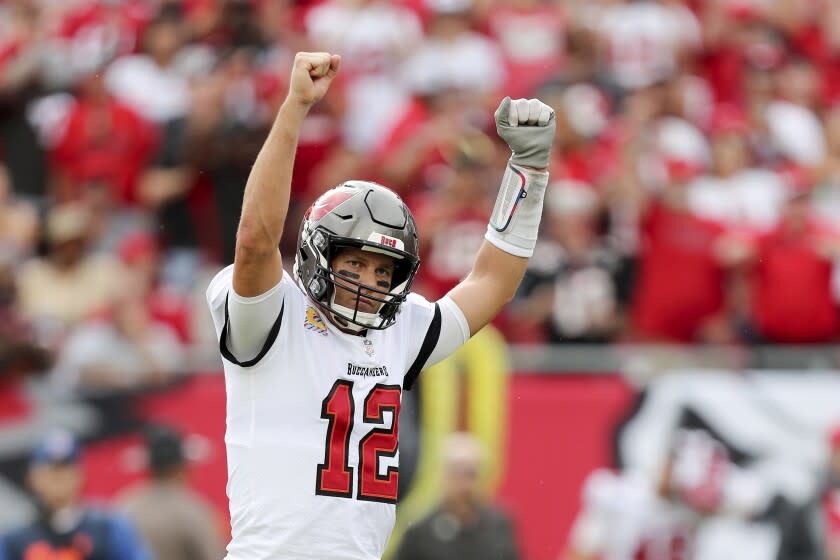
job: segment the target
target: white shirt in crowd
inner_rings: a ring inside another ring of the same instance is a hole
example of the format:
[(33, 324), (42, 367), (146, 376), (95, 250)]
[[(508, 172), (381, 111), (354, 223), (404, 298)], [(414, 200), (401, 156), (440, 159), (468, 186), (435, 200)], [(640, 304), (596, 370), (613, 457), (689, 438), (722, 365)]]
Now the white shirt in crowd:
[(627, 89), (635, 89), (645, 87), (670, 76), (674, 72), (679, 52), (684, 49), (693, 49), (700, 46), (701, 30), (696, 17), (685, 6), (666, 6), (653, 2), (633, 2), (592, 9), (588, 15), (588, 24), (595, 29), (606, 44), (606, 63), (609, 73), (618, 85)]

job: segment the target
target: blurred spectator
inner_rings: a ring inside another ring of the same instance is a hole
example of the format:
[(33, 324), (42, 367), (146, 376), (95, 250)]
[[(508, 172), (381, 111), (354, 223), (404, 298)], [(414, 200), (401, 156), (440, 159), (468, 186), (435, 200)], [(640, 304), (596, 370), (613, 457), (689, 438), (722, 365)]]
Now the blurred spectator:
[(632, 560), (636, 558), (655, 560), (674, 560), (692, 558), (691, 543), (693, 517), (690, 512), (667, 500), (650, 481), (640, 475), (631, 473), (617, 474), (607, 471), (596, 471), (587, 478), (582, 493), (582, 509), (574, 523), (567, 551), (561, 558), (565, 560), (597, 560), (604, 558), (619, 560)]
[(433, 180), (430, 176), (432, 170), (447, 162), (458, 149), (459, 141), (476, 127), (468, 108), (468, 98), (462, 93), (450, 88), (428, 91), (419, 91), (413, 101), (407, 105), (395, 120), (392, 128), (386, 129), (379, 140), (374, 153), (376, 160), (381, 162), (378, 171), (384, 182), (397, 191), (408, 197), (421, 193)]
[(37, 240), (38, 226), (37, 215), (33, 206), (21, 200), (16, 199), (14, 190), (6, 167), (0, 162), (0, 252), (8, 252), (17, 256), (29, 256), (33, 251)]
[(31, 378), (46, 372), (52, 361), (52, 354), (39, 341), (31, 324), (21, 314), (17, 303), (13, 261), (13, 255), (5, 254), (0, 249), (0, 426), (6, 423), (12, 424), (29, 417), (32, 408), (24, 390)]
[(398, 3), (381, 0), (332, 0), (315, 5), (305, 16), (305, 26), (311, 43), (315, 49), (337, 53), (342, 56), (342, 80), (345, 85), (346, 114), (344, 121), (345, 141), (351, 149), (363, 152), (370, 151), (378, 139), (378, 132), (388, 128), (407, 100), (406, 94), (398, 83), (396, 70), (403, 67), (406, 56), (420, 46), (423, 33), (420, 20), (412, 11)]
[(169, 121), (163, 128), (161, 142), (158, 151), (140, 178), (138, 189), (138, 200), (156, 220), (159, 242), (166, 251), (163, 266), (167, 284), (187, 290), (192, 284), (198, 258), (199, 240), (197, 224), (199, 211), (191, 200), (196, 191), (206, 192), (209, 188), (207, 184), (202, 182), (197, 170), (189, 164), (186, 154), (191, 118)]
[(640, 2), (633, 0), (620, 0), (610, 2), (592, 3), (587, 23), (598, 32), (602, 62), (605, 68), (607, 80), (621, 90), (632, 90), (649, 86), (668, 78), (675, 72), (682, 59), (701, 47), (701, 31), (696, 17), (681, 0)]
[(487, 218), (494, 202), (493, 193), (488, 190), (487, 169), (495, 157), (495, 146), (487, 136), (479, 133), (461, 136), (455, 147), (450, 166), (438, 165), (429, 169), (429, 176), (437, 172), (436, 184), (426, 194), (414, 198), (418, 227), (423, 233), (420, 239), (420, 254), (424, 264), (418, 273), (417, 290), (433, 300), (442, 297), (460, 282), (470, 270), (474, 256), (477, 252), (484, 238)]
[(166, 324), (155, 320), (149, 313), (143, 292), (136, 279), (130, 279), (121, 286), (123, 291), (114, 303), (107, 320), (93, 319), (82, 323), (66, 341), (58, 358), (53, 374), (54, 380), (61, 388), (85, 392), (134, 389), (166, 382), (182, 372), (184, 365), (184, 350), (175, 332)]
[[(189, 344), (191, 340), (191, 312), (186, 298), (189, 286), (177, 286), (183, 289), (173, 289), (172, 284), (166, 282), (165, 272), (162, 268), (161, 256), (157, 246), (151, 235), (143, 232), (127, 235), (120, 243), (117, 250), (123, 264), (137, 287), (137, 296), (144, 299), (150, 317), (169, 326), (177, 335), (181, 343)], [(191, 275), (185, 275), (183, 282), (191, 279)]]
[(607, 342), (621, 326), (616, 279), (620, 262), (615, 252), (602, 245), (598, 233), (599, 201), (591, 186), (571, 181), (553, 182), (548, 194), (545, 221), (537, 248), (531, 260), (514, 306), (518, 321), (526, 325), (532, 322), (545, 325), (551, 343), (582, 343)]
[(510, 521), (503, 513), (484, 503), (480, 487), (483, 451), (475, 438), (467, 433), (458, 433), (450, 436), (445, 443), (443, 455), (444, 469), (444, 498), (442, 504), (431, 514), (408, 529), (402, 540), (396, 556), (397, 560), (455, 560), (478, 559), (513, 560), (519, 557), (516, 540)]
[(46, 435), (32, 453), (27, 474), (27, 482), (37, 502), (38, 518), (31, 523), (0, 538), (0, 558), (7, 560), (30, 560), (34, 558), (101, 558), (105, 560), (147, 560), (152, 558), (133, 527), (124, 519), (106, 510), (88, 507), (79, 500), (84, 475), (79, 463), (80, 451), (78, 442), (69, 432), (57, 431)]
[(251, 118), (252, 112), (243, 114), (237, 106), (239, 98), (232, 95), (229, 103), (226, 76), (241, 75), (248, 70), (253, 62), (254, 52), (247, 50), (229, 52), (216, 73), (196, 84), (186, 131), (186, 161), (189, 166), (205, 176), (212, 188), (217, 220), (215, 226), (225, 244), (221, 248), (222, 262), (233, 263), (234, 242), (240, 214), (243, 192), (252, 163), (264, 140), (269, 123)]
[(812, 110), (818, 110), (821, 105), (819, 76), (814, 65), (806, 58), (791, 58), (775, 72), (776, 91), (778, 98)]
[(830, 453), (828, 467), (828, 482), (822, 500), (822, 522), (825, 538), (825, 560), (840, 560), (840, 427), (836, 427), (831, 433), (829, 439), (829, 447)]
[(187, 486), (188, 468), (183, 441), (178, 433), (166, 427), (156, 426), (147, 430), (146, 441), (151, 480), (127, 491), (118, 499), (122, 509), (135, 524), (152, 549), (157, 560), (218, 560), (224, 557), (224, 547), (220, 533), (221, 523), (212, 507)]
[(822, 124), (814, 112), (810, 108), (783, 100), (778, 100), (768, 104), (766, 111), (766, 121), (770, 137), (780, 156), (797, 165), (807, 168), (814, 168), (821, 164), (826, 154), (825, 138)]
[(139, 113), (144, 119), (161, 124), (182, 117), (186, 114), (189, 103), (189, 93), (184, 69), (179, 67), (177, 58), (179, 54), (187, 54), (187, 50), (180, 50), (184, 45), (185, 31), (180, 20), (174, 16), (162, 16), (149, 23), (143, 34), (143, 54), (122, 57), (113, 62), (105, 73), (105, 84), (114, 97)]
[(137, 183), (141, 173), (152, 153), (156, 141), (154, 129), (135, 111), (110, 95), (106, 89), (101, 65), (93, 69), (81, 80), (77, 101), (67, 117), (66, 127), (53, 148), (51, 155), (53, 169), (57, 176), (54, 195), (59, 202), (83, 198), (104, 199), (108, 208), (133, 205), (136, 200)]
[(0, 255), (0, 392), (7, 386), (15, 383), (23, 376), (30, 373), (42, 371), (49, 365), (50, 355), (38, 342), (31, 324), (22, 316), (17, 305), (14, 269), (8, 256)]
[(5, 162), (17, 195), (40, 196), (46, 193), (47, 171), (44, 154), (38, 143), (36, 134), (26, 115), (26, 107), (39, 93), (42, 81), (42, 60), (46, 56), (47, 46), (46, 40), (47, 31), (41, 20), (41, 6), (33, 2), (14, 2), (4, 7), (4, 13), (0, 14), (0, 67), (0, 157)]
[(355, 79), (362, 75), (388, 72), (399, 64), (400, 60), (415, 47), (422, 37), (422, 28), (419, 20), (413, 12), (400, 4), (381, 0), (331, 0), (315, 6), (306, 14), (305, 23), (311, 42), (322, 50), (342, 54), (342, 73), (347, 72), (348, 79)]
[(711, 172), (692, 181), (689, 186), (689, 206), (697, 216), (716, 221), (726, 226), (763, 232), (775, 226), (786, 198), (788, 189), (780, 175), (771, 170), (755, 166), (749, 144), (750, 125), (746, 115), (733, 105), (722, 104), (716, 107), (711, 116), (709, 126), (709, 137), (711, 145)]
[[(684, 166), (676, 165), (668, 171), (667, 185), (659, 196), (641, 195), (643, 207), (640, 226), (640, 251), (632, 305), (632, 315), (636, 336), (642, 340), (655, 341), (686, 342), (712, 339), (718, 342), (730, 340), (732, 336), (726, 329), (727, 317), (720, 318), (725, 305), (726, 255), (720, 250), (726, 231), (719, 223), (695, 216), (688, 207), (688, 195)], [(722, 328), (712, 324), (717, 318), (725, 324)]]
[[(773, 489), (760, 476), (740, 468), (732, 462), (724, 446), (703, 430), (681, 430), (675, 434), (672, 447), (657, 473), (595, 471), (587, 478), (582, 493), (582, 508), (573, 526), (564, 560), (595, 560), (603, 558), (613, 560), (680, 560), (695, 558), (697, 529), (708, 515), (727, 515), (733, 518), (750, 519), (765, 511), (772, 501)], [(759, 534), (751, 539), (742, 536), (738, 544), (751, 552), (771, 550), (776, 543), (774, 538), (768, 540)]]
[(133, 53), (139, 46), (142, 29), (154, 15), (154, 7), (144, 0), (102, 1), (81, 0), (57, 3), (41, 3), (42, 15), (40, 27), (50, 35), (49, 50), (46, 72), (50, 88), (65, 86), (79, 80), (80, 74), (90, 70), (90, 63), (97, 61), (108, 60)]
[(569, 24), (568, 17), (558, 4), (539, 0), (502, 0), (498, 2), (487, 3), (486, 25), (502, 52), (505, 63), (506, 80), (503, 88), (504, 94), (514, 98), (529, 97), (545, 80), (546, 76), (556, 75), (567, 61), (566, 40)]
[(830, 224), (835, 222), (836, 216), (840, 215), (840, 103), (828, 111), (824, 117), (826, 132), (826, 138), (827, 150), (826, 157), (817, 174), (818, 184), (814, 194), (815, 209), (823, 222)]
[(106, 306), (119, 288), (119, 265), (108, 256), (92, 254), (89, 250), (91, 235), (89, 220), (90, 215), (86, 208), (78, 204), (65, 204), (53, 208), (48, 214), (45, 235), (47, 246), (47, 256), (28, 261), (19, 272), (18, 283), (21, 311), (35, 323), (36, 328), (53, 332), (50, 336), (63, 334), (65, 329), (70, 327)]
[(266, 2), (253, 2), (246, 0), (217, 0), (211, 1), (176, 2), (173, 6), (178, 6), (181, 10), (172, 10), (174, 16), (178, 11), (187, 12), (187, 22), (192, 21), (193, 38), (216, 48), (262, 46), (264, 42), (259, 23), (257, 10)]
[(447, 89), (462, 90), (483, 101), (478, 105), (489, 107), (496, 103), (495, 97), (505, 79), (503, 58), (497, 45), (487, 37), (472, 30), (472, 0), (425, 0), (431, 14), (426, 38), (404, 63), (402, 69), (404, 79), (413, 91), (433, 92)]
[(615, 133), (610, 127), (611, 105), (606, 95), (596, 86), (586, 83), (565, 84), (559, 83), (548, 83), (540, 91), (538, 96), (555, 109), (557, 123), (555, 135), (555, 148), (550, 172), (552, 180), (569, 180), (585, 183), (600, 191), (607, 179), (617, 171), (618, 166)]
[(832, 272), (835, 260), (840, 259), (840, 235), (819, 225), (812, 216), (810, 198), (807, 192), (794, 194), (785, 205), (780, 223), (775, 229), (758, 239), (751, 255), (755, 282), (752, 311), (755, 325), (761, 338), (770, 343), (827, 343), (836, 340), (840, 327), (840, 311), (832, 293)]

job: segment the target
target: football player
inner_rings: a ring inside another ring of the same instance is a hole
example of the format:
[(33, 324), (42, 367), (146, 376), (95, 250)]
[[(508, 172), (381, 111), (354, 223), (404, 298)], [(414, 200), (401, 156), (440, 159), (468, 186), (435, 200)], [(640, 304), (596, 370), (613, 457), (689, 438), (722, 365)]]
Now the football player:
[(219, 337), (227, 387), (227, 451), (232, 535), (227, 560), (289, 559), (372, 560), (381, 558), (394, 522), (398, 482), (398, 422), (402, 390), (411, 388), (422, 368), (444, 358), (487, 324), (513, 296), (534, 248), (548, 177), (547, 168), (555, 123), (552, 109), (538, 100), (503, 100), (495, 115), (498, 132), (513, 152), (481, 247), (469, 275), (437, 303), (409, 292), (419, 264), (415, 224), (411, 212), (397, 195), (386, 187), (366, 181), (347, 181), (319, 197), (302, 219), (292, 275), (283, 270), (278, 246), (285, 224), (295, 152), (302, 124), (310, 108), (324, 96), (340, 68), (340, 56), (323, 53), (297, 53), (292, 68), (289, 91), (247, 181), (233, 265), (221, 271), (209, 285), (207, 296)]
[[(594, 471), (585, 481), (582, 494), (582, 508), (573, 525), (569, 541), (569, 548), (562, 560), (688, 560), (700, 557), (716, 557), (708, 551), (723, 549), (731, 551), (733, 535), (749, 553), (739, 550), (739, 558), (767, 558), (767, 551), (778, 545), (774, 537), (764, 530), (748, 531), (749, 522), (767, 510), (773, 498), (773, 487), (760, 472), (742, 468), (734, 463), (724, 445), (705, 431), (696, 429), (680, 429), (674, 435), (673, 446), (658, 473), (648, 473), (632, 468), (619, 473), (601, 469)], [(726, 520), (733, 529), (715, 534), (708, 530), (712, 519)], [(706, 529), (702, 546), (699, 540), (703, 523)]]

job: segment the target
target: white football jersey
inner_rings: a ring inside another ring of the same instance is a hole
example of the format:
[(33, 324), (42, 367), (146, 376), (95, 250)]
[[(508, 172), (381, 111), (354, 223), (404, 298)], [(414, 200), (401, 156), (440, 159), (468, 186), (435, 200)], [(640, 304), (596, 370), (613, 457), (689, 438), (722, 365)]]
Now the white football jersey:
[(402, 306), (396, 322), (389, 328), (359, 336), (343, 333), (324, 318), (287, 272), (282, 277), (283, 307), (260, 354), (250, 362), (239, 363), (226, 347), (227, 294), (231, 290), (232, 266), (220, 271), (206, 292), (223, 355), (227, 397), (226, 443), (232, 535), (227, 560), (300, 559), (337, 560), (380, 560), (394, 523), (398, 481), (398, 418), (402, 388), (410, 388), (435, 345), (440, 331), (440, 308), (413, 293)]

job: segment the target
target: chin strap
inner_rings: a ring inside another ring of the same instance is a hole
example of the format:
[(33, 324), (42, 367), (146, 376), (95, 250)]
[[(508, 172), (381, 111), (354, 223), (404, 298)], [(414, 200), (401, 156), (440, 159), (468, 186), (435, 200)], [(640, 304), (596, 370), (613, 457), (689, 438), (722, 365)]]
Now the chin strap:
[(347, 319), (354, 317), (354, 310), (335, 303), (335, 292), (330, 298), (330, 304), (329, 308), (331, 317), (340, 324), (342, 328), (355, 332), (360, 332), (368, 328), (373, 326), (380, 317), (377, 313), (355, 312), (355, 320), (363, 325), (354, 324)]
[(501, 250), (519, 257), (530, 257), (533, 253), (536, 242), (542, 212), (544, 196), (549, 176), (548, 172), (539, 172), (524, 168), (508, 162), (494, 208), (485, 235), (485, 239)]

